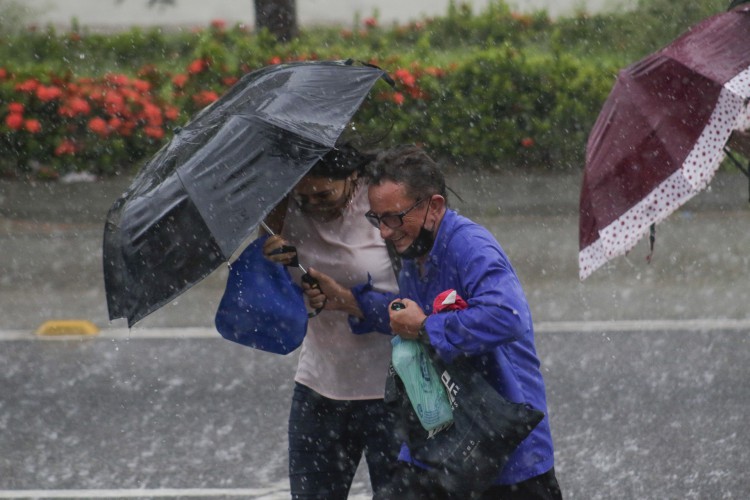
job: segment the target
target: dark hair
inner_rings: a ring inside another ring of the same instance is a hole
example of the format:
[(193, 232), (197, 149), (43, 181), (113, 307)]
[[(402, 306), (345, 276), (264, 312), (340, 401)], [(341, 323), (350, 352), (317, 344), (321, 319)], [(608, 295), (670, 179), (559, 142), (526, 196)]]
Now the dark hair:
[(316, 177), (327, 177), (336, 180), (345, 179), (355, 172), (363, 172), (365, 168), (376, 156), (372, 154), (362, 153), (352, 146), (348, 144), (342, 144), (323, 156), (311, 169), (307, 174)]
[(420, 147), (413, 145), (400, 145), (381, 153), (366, 169), (366, 173), (371, 185), (378, 185), (385, 181), (390, 181), (404, 185), (407, 194), (415, 199), (423, 199), (436, 194), (442, 195), (447, 201), (447, 193), (445, 179), (436, 162)]

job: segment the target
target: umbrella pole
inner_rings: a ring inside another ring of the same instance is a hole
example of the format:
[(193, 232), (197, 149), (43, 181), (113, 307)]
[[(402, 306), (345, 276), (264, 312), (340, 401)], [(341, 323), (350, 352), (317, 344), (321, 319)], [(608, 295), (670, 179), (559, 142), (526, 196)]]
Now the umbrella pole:
[[(307, 283), (313, 288), (320, 288), (319, 282), (309, 274), (305, 268), (301, 264), (297, 263), (297, 268), (303, 272), (302, 280)], [(261, 221), (261, 225), (270, 235), (274, 236), (277, 234), (264, 222), (266, 221)], [(316, 316), (323, 310), (324, 306), (317, 309), (313, 312), (308, 313), (308, 317), (311, 318)], [(327, 296), (324, 301), (324, 305), (327, 300)]]
[(724, 148), (724, 151), (737, 168), (748, 178), (748, 202), (750, 202), (750, 168), (743, 165), (728, 148)]

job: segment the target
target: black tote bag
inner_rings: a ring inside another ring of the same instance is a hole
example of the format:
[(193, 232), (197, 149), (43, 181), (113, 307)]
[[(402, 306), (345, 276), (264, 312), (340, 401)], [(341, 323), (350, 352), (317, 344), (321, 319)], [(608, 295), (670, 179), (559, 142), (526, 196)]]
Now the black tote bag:
[(433, 364), (445, 385), (451, 399), (453, 410), (453, 422), (449, 427), (430, 433), (422, 427), (409, 401), (400, 379), (391, 366), (386, 385), (386, 403), (400, 415), (397, 431), (401, 438), (408, 444), (413, 458), (429, 467), (424, 479), (438, 484), (451, 493), (465, 493), (484, 490), (494, 482), (512, 454), (518, 446), (544, 418), (544, 413), (527, 404), (510, 402), (499, 394), (473, 365), (467, 357), (459, 357), (449, 364), (444, 362), (432, 348), (428, 347)]

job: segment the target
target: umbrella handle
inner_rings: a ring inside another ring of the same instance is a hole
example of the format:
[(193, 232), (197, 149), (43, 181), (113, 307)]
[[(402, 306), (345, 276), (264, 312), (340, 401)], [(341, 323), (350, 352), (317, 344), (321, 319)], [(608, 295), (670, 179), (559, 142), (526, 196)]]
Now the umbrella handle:
[[(301, 276), (302, 281), (308, 284), (311, 288), (320, 290), (320, 285), (318, 280), (313, 277), (308, 273), (306, 273)], [(317, 316), (324, 308), (327, 301), (327, 297), (326, 296), (323, 306), (314, 310), (313, 312), (308, 312), (308, 319)]]

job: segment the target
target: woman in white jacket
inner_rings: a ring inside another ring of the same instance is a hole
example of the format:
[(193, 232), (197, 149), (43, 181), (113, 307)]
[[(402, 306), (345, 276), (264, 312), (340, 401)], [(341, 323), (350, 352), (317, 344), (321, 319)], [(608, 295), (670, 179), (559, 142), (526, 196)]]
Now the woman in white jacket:
[[(399, 442), (393, 434), (392, 416), (387, 413), (383, 400), (385, 383), (391, 353), (390, 336), (374, 332), (374, 326), (357, 320), (361, 311), (327, 310), (323, 295), (311, 293), (306, 283), (310, 307), (323, 311), (309, 320), (306, 335), (301, 347), (289, 420), (289, 468), (292, 498), (346, 499), (358, 464), (364, 452), (373, 489), (376, 493), (390, 478), (398, 454)], [(389, 253), (377, 229), (368, 224), (364, 216), (369, 209), (367, 186), (359, 174), (372, 158), (345, 144), (322, 158), (265, 221), (279, 236), (271, 236), (264, 245), (263, 254), (274, 262), (289, 264), (295, 256), (310, 270), (320, 271), (333, 278), (345, 288), (365, 284), (387, 292), (397, 292), (397, 284)], [(289, 267), (293, 279), (300, 283), (301, 270)], [(277, 253), (283, 245), (294, 245), (296, 252)]]

